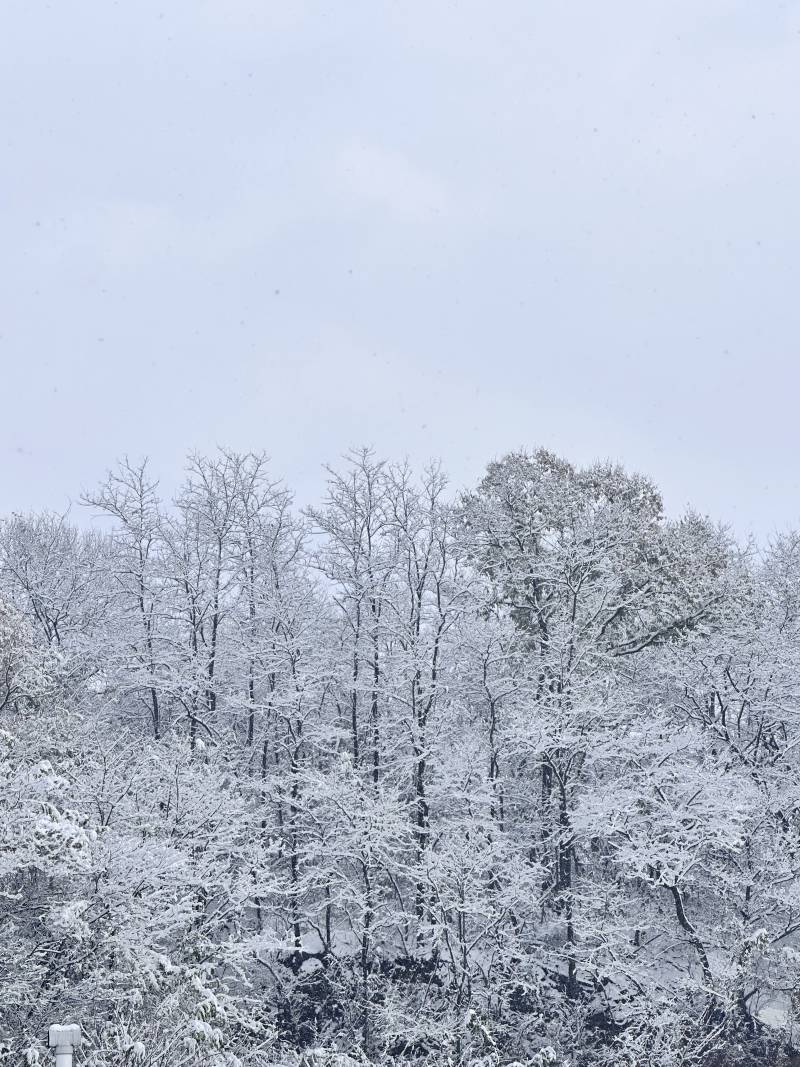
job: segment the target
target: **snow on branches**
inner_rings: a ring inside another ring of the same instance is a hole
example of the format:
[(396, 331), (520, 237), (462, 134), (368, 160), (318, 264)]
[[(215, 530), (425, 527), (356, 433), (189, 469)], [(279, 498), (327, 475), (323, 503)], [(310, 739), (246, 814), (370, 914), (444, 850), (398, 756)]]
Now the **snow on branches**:
[(359, 449), (330, 471), (320, 504), (300, 514), (261, 454), (192, 456), (176, 498), (164, 503), (147, 464), (124, 460), (84, 502), (105, 519), (103, 533), (84, 534), (61, 516), (13, 516), (0, 525), (0, 1032), (6, 1054), (39, 1063), (48, 1023), (68, 1016), (82, 1022), (86, 1064), (349, 1067), (366, 1062), (471, 1065), (477, 1067), (748, 1063), (789, 1053), (796, 1039), (800, 914), (800, 553), (796, 536), (782, 537), (761, 554), (740, 549), (726, 531), (695, 515), (670, 520), (652, 483), (610, 464), (581, 469), (545, 451), (495, 460), (476, 489), (455, 499), (437, 465), (420, 474)]

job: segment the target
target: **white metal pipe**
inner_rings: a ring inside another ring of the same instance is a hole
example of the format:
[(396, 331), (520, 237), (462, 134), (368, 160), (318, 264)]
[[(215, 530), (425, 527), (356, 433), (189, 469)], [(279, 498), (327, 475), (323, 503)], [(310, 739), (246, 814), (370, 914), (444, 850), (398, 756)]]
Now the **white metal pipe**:
[(81, 1034), (80, 1027), (76, 1024), (60, 1025), (54, 1024), (49, 1029), (49, 1046), (55, 1050), (55, 1067), (73, 1067), (73, 1050), (81, 1045)]

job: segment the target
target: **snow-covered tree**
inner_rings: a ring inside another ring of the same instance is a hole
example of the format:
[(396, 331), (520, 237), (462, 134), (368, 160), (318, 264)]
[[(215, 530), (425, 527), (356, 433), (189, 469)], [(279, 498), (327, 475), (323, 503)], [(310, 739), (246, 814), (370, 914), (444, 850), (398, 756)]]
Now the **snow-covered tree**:
[(760, 552), (700, 515), (667, 518), (653, 483), (611, 464), (580, 468), (544, 450), (495, 460), (474, 490), (455, 498), (436, 464), (419, 473), (362, 449), (329, 469), (325, 498), (300, 517), (261, 453), (192, 455), (175, 499), (162, 501), (147, 464), (120, 463), (85, 501), (103, 516), (103, 532), (83, 533), (58, 515), (11, 516), (0, 524), (0, 1050), (39, 1063), (47, 1024), (69, 1017), (83, 1024), (86, 1064), (346, 1067), (371, 1062), (521, 1067), (655, 1064), (693, 1067), (790, 1061), (799, 1040), (800, 908), (800, 538), (788, 533)]

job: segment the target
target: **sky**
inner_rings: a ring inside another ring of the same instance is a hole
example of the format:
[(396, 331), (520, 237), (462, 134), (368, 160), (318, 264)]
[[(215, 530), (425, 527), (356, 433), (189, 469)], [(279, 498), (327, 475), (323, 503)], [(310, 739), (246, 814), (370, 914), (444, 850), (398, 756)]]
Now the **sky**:
[(800, 277), (800, 3), (744, 0), (452, 0), (339, 0), (327, 3), (238, 0), (4, 0), (0, 45), (0, 429), (1, 511), (64, 507), (98, 482), (119, 455), (148, 456), (167, 493), (180, 479), (188, 450), (264, 450), (304, 504), (321, 497), (325, 464), (363, 443), (392, 458), (441, 459), (456, 489), (476, 482), (487, 462), (513, 449), (547, 447), (580, 464), (608, 458), (654, 478), (672, 515), (690, 506), (761, 538), (800, 522)]

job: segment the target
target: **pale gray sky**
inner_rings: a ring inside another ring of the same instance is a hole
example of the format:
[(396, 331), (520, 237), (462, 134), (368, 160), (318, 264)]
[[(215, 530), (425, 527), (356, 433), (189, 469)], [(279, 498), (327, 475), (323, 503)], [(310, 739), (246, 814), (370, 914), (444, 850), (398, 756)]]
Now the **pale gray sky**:
[(264, 448), (304, 501), (319, 494), (322, 465), (353, 444), (372, 443), (386, 455), (440, 456), (457, 484), (474, 481), (489, 458), (515, 447), (545, 445), (578, 462), (613, 457), (656, 478), (673, 513), (688, 504), (760, 534), (800, 521), (798, 328), (800, 324), (800, 3), (765, 0), (520, 0), (276, 2), (250, 0), (4, 0), (0, 33), (0, 258), (3, 510), (64, 506), (122, 453), (149, 453), (166, 486), (177, 479), (187, 449)]

